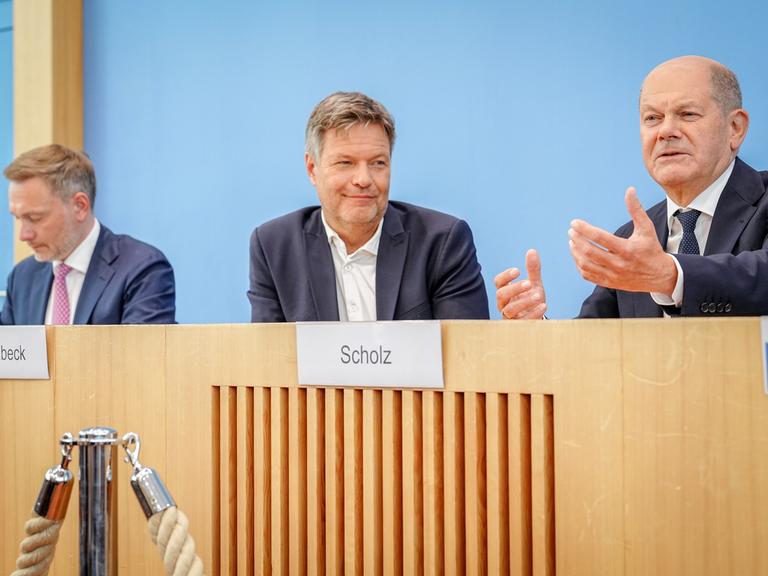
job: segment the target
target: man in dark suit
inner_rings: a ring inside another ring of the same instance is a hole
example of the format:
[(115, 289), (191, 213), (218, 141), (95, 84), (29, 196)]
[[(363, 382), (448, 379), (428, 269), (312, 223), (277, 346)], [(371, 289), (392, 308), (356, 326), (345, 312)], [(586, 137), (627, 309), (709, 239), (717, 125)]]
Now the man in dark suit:
[(175, 287), (173, 271), (163, 254), (156, 248), (127, 236), (114, 234), (93, 216), (96, 187), (93, 166), (86, 155), (59, 145), (48, 145), (21, 154), (3, 171), (9, 182), (9, 209), (18, 222), (20, 239), (31, 247), (34, 254), (17, 264), (9, 275), (6, 297), (0, 318), (3, 325), (66, 324), (131, 324), (175, 322)]
[[(644, 317), (710, 315), (759, 315), (768, 313), (768, 173), (755, 171), (736, 156), (748, 130), (749, 118), (742, 106), (740, 89), (735, 74), (718, 62), (696, 56), (687, 56), (668, 61), (655, 68), (644, 80), (640, 101), (640, 127), (643, 155), (648, 173), (666, 190), (666, 199), (645, 212), (631, 186), (624, 197), (631, 220), (613, 235), (581, 220), (574, 220), (569, 231), (571, 253), (582, 277), (598, 285), (583, 304), (579, 317)], [(497, 306), (505, 318), (541, 318), (547, 308), (538, 255), (531, 249), (526, 256), (528, 280), (519, 280), (520, 271), (510, 269), (496, 276)]]
[(471, 233), (467, 223), (442, 213), (388, 199), (391, 153), (395, 137), (394, 121), (383, 105), (360, 93), (339, 93), (327, 97), (315, 107), (307, 125), (305, 162), (309, 178), (317, 191), (321, 206), (305, 208), (266, 223), (254, 230), (250, 245), (250, 287), (248, 295), (252, 308), (252, 322), (393, 320), (462, 318), (469, 319), (488, 319), (488, 303)]

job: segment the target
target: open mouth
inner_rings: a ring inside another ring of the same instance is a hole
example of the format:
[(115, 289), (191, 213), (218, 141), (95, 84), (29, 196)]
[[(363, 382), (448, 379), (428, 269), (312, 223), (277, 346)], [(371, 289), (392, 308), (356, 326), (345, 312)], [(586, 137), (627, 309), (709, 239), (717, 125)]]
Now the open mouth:
[(677, 151), (669, 151), (661, 154), (656, 158), (658, 159), (671, 158), (679, 158), (687, 155), (686, 153)]

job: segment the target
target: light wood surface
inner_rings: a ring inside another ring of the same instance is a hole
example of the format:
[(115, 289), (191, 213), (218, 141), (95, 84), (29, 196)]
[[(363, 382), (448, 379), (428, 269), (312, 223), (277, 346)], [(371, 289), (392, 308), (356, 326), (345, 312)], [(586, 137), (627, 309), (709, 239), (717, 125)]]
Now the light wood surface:
[[(41, 145), (56, 143), (79, 149), (83, 148), (82, 0), (22, 0), (13, 3), (14, 139), (15, 155)], [(30, 248), (16, 236), (13, 259), (17, 262), (33, 253)]]
[[(47, 329), (51, 375), (49, 381), (0, 381), (0, 456), (4, 464), (0, 493), (0, 572), (11, 572), (23, 526), (46, 469), (58, 462), (58, 436), (97, 424), (142, 434), (142, 463), (156, 468), (185, 513), (209, 574), (443, 574), (747, 574), (768, 574), (768, 447), (768, 398), (763, 391), (758, 319), (661, 321), (446, 322), (442, 324), (446, 391), (300, 389), (297, 384), (293, 325), (130, 327), (60, 327)], [(162, 575), (162, 564), (146, 533), (146, 522), (128, 485), (131, 467), (116, 458), (114, 475), (118, 516), (116, 560), (120, 575)], [(52, 574), (77, 574), (77, 496), (75, 491), (61, 538)]]

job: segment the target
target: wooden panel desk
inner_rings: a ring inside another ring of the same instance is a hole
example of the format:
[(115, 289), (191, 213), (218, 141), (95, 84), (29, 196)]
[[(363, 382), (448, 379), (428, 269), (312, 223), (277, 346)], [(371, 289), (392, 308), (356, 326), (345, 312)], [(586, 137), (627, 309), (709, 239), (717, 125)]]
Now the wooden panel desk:
[[(48, 327), (50, 381), (0, 381), (0, 573), (11, 573), (22, 531), (45, 470), (58, 461), (58, 436), (97, 424), (142, 435), (141, 462), (157, 469), (186, 515), (209, 574), (288, 573), (443, 574), (768, 574), (768, 398), (763, 391), (758, 319), (507, 322), (444, 322), (445, 392), (297, 388), (294, 331), (293, 325), (231, 325), (151, 327)], [(120, 576), (162, 574), (162, 565), (146, 534), (146, 523), (128, 484), (130, 467), (118, 460), (113, 473), (118, 508), (117, 559)], [(73, 495), (52, 573), (77, 574), (77, 495)]]

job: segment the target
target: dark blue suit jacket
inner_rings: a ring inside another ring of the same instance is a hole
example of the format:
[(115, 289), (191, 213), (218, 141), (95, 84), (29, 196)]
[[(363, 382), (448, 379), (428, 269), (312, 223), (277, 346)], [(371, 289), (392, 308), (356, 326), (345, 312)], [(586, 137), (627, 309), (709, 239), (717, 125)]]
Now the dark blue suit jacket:
[[(173, 270), (164, 255), (156, 248), (125, 235), (115, 235), (102, 224), (99, 236), (86, 274), (74, 317), (74, 324), (142, 324), (147, 323), (170, 324), (175, 322), (175, 286)], [(0, 317), (0, 323), (4, 325), (39, 325), (44, 323), (45, 314), (53, 279), (51, 262), (38, 262), (31, 256), (15, 266), (8, 278), (7, 295)]]
[[(401, 202), (390, 202), (384, 216), (376, 268), (376, 304), (378, 320), (449, 319), (489, 319), (487, 297), (470, 228), (465, 222), (445, 214)], [(339, 321), (334, 265), (327, 236), (322, 223), (320, 207), (315, 206), (302, 209), (266, 223), (254, 230), (250, 244), (250, 287), (248, 295), (252, 308), (252, 322)]]
[[(768, 172), (758, 172), (737, 158), (733, 171), (718, 202), (703, 255), (676, 255), (684, 274), (683, 304), (681, 308), (663, 307), (668, 313), (686, 316), (717, 315), (768, 315), (768, 193)], [(656, 304), (648, 293), (637, 293), (603, 288), (598, 286), (582, 306), (579, 318), (629, 318), (662, 316), (662, 307)], [(666, 199), (649, 209), (647, 213), (655, 226), (659, 241), (665, 249), (668, 237)], [(629, 222), (617, 230), (616, 235), (626, 239), (633, 233), (633, 224)]]

